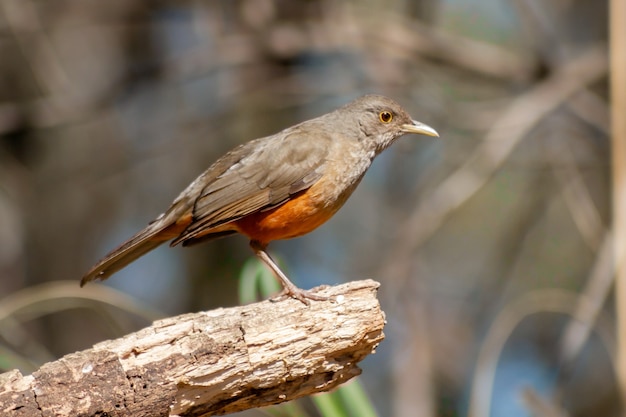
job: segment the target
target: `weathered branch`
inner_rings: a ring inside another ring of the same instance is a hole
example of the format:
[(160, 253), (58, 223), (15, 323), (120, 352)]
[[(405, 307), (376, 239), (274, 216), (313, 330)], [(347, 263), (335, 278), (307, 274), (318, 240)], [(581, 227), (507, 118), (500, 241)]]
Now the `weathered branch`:
[(297, 300), (287, 299), (277, 302), (266, 301), (246, 306), (183, 315), (158, 321), (149, 327), (119, 339), (102, 342), (87, 350), (67, 355), (59, 360), (46, 364), (29, 376), (13, 371), (0, 375), (0, 414), (8, 416), (167, 416), (202, 416), (219, 415), (283, 402), (314, 393), (329, 390), (361, 373), (356, 363), (372, 352), (383, 338), (384, 315), (376, 298), (378, 283), (368, 280), (320, 289), (319, 294), (333, 296), (335, 301), (313, 302), (307, 307)]

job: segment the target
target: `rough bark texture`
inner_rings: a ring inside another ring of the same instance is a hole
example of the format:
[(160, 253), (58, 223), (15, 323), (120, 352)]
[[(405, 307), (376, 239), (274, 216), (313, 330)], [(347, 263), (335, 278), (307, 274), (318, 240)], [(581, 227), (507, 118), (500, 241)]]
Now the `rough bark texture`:
[(308, 307), (291, 298), (278, 302), (267, 301), (245, 306), (184, 315), (157, 321), (152, 326), (119, 339), (102, 342), (87, 350), (67, 355), (57, 361), (46, 364), (29, 376), (13, 371), (0, 375), (0, 416), (29, 416), (202, 416), (219, 415), (283, 402), (314, 393), (329, 390), (361, 373), (356, 363), (372, 352), (383, 339), (384, 315), (376, 298), (378, 283), (368, 280), (318, 290), (320, 294), (333, 296), (335, 301), (313, 302)]

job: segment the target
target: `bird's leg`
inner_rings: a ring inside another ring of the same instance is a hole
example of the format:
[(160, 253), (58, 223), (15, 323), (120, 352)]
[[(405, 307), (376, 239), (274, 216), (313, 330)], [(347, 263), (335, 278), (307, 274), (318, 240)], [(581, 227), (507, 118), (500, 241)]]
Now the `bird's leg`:
[(289, 296), (300, 301), (306, 305), (310, 304), (309, 300), (324, 301), (328, 300), (329, 297), (318, 295), (306, 290), (301, 289), (291, 282), (265, 250), (267, 245), (255, 240), (251, 240), (250, 245), (255, 254), (272, 272), (277, 279), (281, 282), (283, 289), (277, 298), (284, 296)]

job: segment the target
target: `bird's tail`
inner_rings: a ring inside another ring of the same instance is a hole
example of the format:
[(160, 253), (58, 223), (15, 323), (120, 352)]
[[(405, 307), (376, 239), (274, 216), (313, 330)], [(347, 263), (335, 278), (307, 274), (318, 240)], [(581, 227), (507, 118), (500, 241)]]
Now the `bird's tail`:
[(82, 277), (80, 285), (83, 286), (88, 282), (96, 279), (103, 280), (141, 256), (155, 248), (173, 237), (171, 233), (168, 233), (172, 225), (162, 221), (156, 220), (115, 249), (108, 254), (95, 265)]

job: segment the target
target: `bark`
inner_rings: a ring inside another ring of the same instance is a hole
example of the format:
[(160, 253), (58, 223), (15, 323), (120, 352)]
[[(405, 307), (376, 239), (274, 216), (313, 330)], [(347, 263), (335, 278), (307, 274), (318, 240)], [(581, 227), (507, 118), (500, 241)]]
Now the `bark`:
[(356, 364), (373, 351), (383, 338), (384, 315), (376, 298), (378, 283), (366, 280), (320, 289), (319, 294), (334, 296), (334, 301), (313, 301), (309, 307), (290, 298), (277, 302), (266, 301), (244, 306), (183, 315), (157, 321), (151, 326), (118, 339), (102, 342), (87, 350), (70, 354), (54, 362), (48, 363), (28, 377), (16, 370), (0, 375), (0, 416), (204, 416), (219, 415), (283, 402), (314, 393), (329, 390), (361, 373)]

